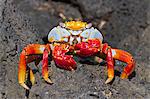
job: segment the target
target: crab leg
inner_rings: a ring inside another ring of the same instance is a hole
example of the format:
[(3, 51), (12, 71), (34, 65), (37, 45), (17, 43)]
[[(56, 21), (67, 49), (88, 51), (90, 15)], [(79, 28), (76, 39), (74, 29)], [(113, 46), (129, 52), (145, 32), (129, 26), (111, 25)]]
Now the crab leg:
[(107, 64), (108, 78), (105, 83), (107, 84), (108, 83), (112, 81), (114, 77), (114, 61), (112, 55), (111, 49), (108, 49), (108, 50), (106, 58)]
[(108, 83), (112, 81), (114, 77), (114, 62), (112, 54), (112, 50), (108, 45), (106, 42), (105, 44), (103, 44), (102, 52), (105, 54), (106, 54), (107, 68), (108, 79), (107, 79), (105, 83), (107, 84)]
[(59, 67), (59, 68), (71, 71), (75, 70), (77, 67), (76, 68), (76, 64), (75, 60), (74, 60), (72, 55), (67, 55), (65, 54), (69, 51), (68, 46), (69, 45), (61, 44), (60, 45), (56, 45), (53, 51), (53, 57), (57, 67)]
[(35, 82), (35, 78), (32, 70), (31, 68), (29, 72), (30, 72), (30, 80), (33, 86)]
[(54, 83), (47, 77), (49, 77), (48, 68), (48, 50), (46, 48), (43, 53), (43, 58), (42, 65), (43, 63), (42, 68), (42, 75), (45, 81), (49, 83)]
[(18, 78), (19, 84), (25, 88), (25, 89), (29, 89), (29, 87), (25, 84), (26, 72), (26, 64), (25, 59), (26, 61), (26, 53), (24, 49), (21, 53), (20, 58), (18, 70)]
[(135, 67), (135, 62), (132, 56), (132, 55), (125, 51), (117, 49), (112, 49), (112, 54), (113, 58), (121, 61), (127, 63), (127, 65), (124, 69), (121, 75), (122, 80), (123, 79), (128, 78), (128, 77), (133, 71)]
[[(18, 70), (18, 80), (21, 86), (22, 86), (26, 89), (30, 89), (29, 88), (25, 83), (26, 77), (27, 63), (34, 61), (37, 57), (32, 57), (32, 60), (30, 56), (30, 55), (37, 54), (43, 54), (43, 58), (44, 60), (48, 59), (44, 57), (49, 54), (46, 52), (49, 51), (50, 51), (49, 45), (32, 44), (29, 45), (23, 49), (23, 50), (20, 55), (20, 58)], [(46, 81), (50, 83), (51, 83), (48, 77), (47, 78), (48, 71), (49, 70), (44, 68), (48, 68), (48, 67), (47, 63), (45, 63), (47, 65), (44, 65), (44, 62), (47, 62), (45, 61), (43, 61), (42, 72), (43, 77), (45, 80)], [(32, 83), (33, 84), (35, 80), (35, 78), (31, 69), (30, 70), (30, 79)]]

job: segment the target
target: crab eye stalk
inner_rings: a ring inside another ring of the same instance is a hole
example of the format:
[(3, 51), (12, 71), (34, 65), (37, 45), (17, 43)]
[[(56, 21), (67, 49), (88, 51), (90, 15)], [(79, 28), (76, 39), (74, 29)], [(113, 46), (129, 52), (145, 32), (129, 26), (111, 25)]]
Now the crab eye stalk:
[(65, 24), (64, 23), (60, 23), (58, 24), (62, 27), (65, 27)]
[(92, 27), (92, 23), (90, 23), (86, 25), (86, 28), (88, 28)]

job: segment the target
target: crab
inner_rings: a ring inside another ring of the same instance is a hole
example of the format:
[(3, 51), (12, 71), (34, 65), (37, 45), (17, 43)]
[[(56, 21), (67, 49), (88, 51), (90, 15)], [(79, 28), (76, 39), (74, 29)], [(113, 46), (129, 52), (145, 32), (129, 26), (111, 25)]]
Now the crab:
[(97, 56), (96, 60), (99, 61), (103, 58), (100, 56), (106, 56), (102, 59), (106, 61), (107, 69), (107, 73), (108, 77), (105, 83), (107, 84), (111, 82), (114, 78), (114, 60), (118, 60), (126, 63), (126, 65), (123, 70), (121, 74), (121, 78), (124, 79), (128, 78), (128, 77), (133, 71), (135, 67), (135, 61), (130, 53), (127, 52), (122, 50), (113, 48), (106, 43), (102, 44), (103, 38), (102, 33), (97, 29), (93, 27), (91, 23), (89, 23), (81, 21), (68, 21), (64, 23), (61, 23), (50, 31), (48, 35), (48, 43), (44, 45), (45, 44), (30, 44), (25, 47), (22, 51), (20, 55), (20, 57), (18, 69), (18, 78), (19, 84), (23, 87), (28, 90), (30, 89), (28, 85), (27, 87), (26, 80), (26, 71), (29, 70), (29, 79), (33, 85), (35, 81), (35, 78), (33, 72), (33, 71), (27, 64), (34, 61), (36, 66), (37, 66), (40, 61), (40, 58), (36, 55), (40, 55), (42, 56), (41, 61), (42, 59), (42, 76), (44, 80), (48, 83), (52, 84), (53, 83), (50, 79), (49, 77), (48, 62), (48, 56), (52, 55), (51, 56), (55, 63), (58, 68), (66, 70), (72, 71), (76, 70), (77, 67), (76, 62), (73, 57), (75, 54), (79, 57), (86, 58), (92, 56)]

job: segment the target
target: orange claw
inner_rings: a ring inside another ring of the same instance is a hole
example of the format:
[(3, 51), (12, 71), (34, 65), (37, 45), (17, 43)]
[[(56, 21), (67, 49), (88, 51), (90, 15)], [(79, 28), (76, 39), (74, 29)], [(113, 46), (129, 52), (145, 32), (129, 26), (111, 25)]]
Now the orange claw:
[[(43, 54), (43, 53), (45, 49), (46, 49), (49, 53), (50, 49), (49, 45), (32, 44), (31, 44), (29, 45), (23, 49), (23, 50), (20, 55), (20, 57), (18, 69), (18, 78), (19, 84), (25, 88), (25, 89), (29, 90), (29, 88), (25, 83), (26, 77), (27, 63), (34, 62), (32, 61), (38, 60), (39, 62), (39, 57), (35, 56), (32, 55), (39, 54)], [(35, 81), (35, 79), (32, 71), (30, 68), (30, 80), (33, 85)], [(44, 76), (43, 77), (44, 79), (49, 82), (48, 78)], [(44, 70), (41, 72), (46, 71), (43, 73), (47, 73), (47, 70)], [(43, 68), (45, 67), (49, 67), (44, 65), (43, 64)], [(44, 55), (48, 55), (46, 54), (48, 53), (44, 54)]]
[(76, 63), (73, 58), (74, 57), (70, 55), (66, 55), (66, 54), (69, 50), (68, 48), (67, 50), (67, 45), (63, 44), (59, 45), (56, 45), (53, 51), (53, 57), (57, 67), (59, 67), (59, 68), (71, 71), (76, 69), (77, 67), (76, 68)]
[(117, 49), (112, 49), (112, 52), (113, 58), (121, 61), (127, 63), (127, 65), (124, 69), (121, 75), (122, 80), (123, 79), (128, 78), (128, 77), (133, 71), (135, 67), (135, 61), (132, 56), (132, 55), (125, 51)]

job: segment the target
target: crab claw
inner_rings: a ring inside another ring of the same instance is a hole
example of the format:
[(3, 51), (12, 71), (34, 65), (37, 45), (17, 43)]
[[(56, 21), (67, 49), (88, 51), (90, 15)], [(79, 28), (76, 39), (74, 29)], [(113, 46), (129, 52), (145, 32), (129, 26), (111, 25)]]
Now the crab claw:
[(30, 76), (30, 80), (32, 84), (33, 85), (35, 81), (35, 76), (34, 78), (33, 71), (28, 67), (27, 68), (27, 63), (29, 63), (35, 61), (36, 66), (37, 65), (41, 59), (41, 58), (35, 55), (43, 54), (43, 60), (42, 73), (43, 77), (45, 80), (46, 81), (51, 83), (51, 82), (47, 75), (48, 75), (48, 53), (50, 50), (49, 45), (32, 44), (31, 44), (28, 45), (28, 46), (24, 48), (20, 55), (19, 65), (18, 68), (18, 80), (20, 85), (26, 89), (29, 90), (29, 87), (25, 84), (26, 76), (26, 72), (28, 68), (29, 68), (30, 72), (29, 70)]
[(124, 69), (121, 75), (122, 80), (123, 79), (128, 78), (129, 75), (134, 71), (135, 65), (135, 61), (132, 56), (132, 55), (125, 51), (117, 49), (112, 49), (112, 52), (113, 58), (121, 61), (126, 63), (127, 65)]
[(26, 60), (25, 62), (26, 58), (26, 55), (25, 50), (23, 50), (20, 56), (20, 60), (18, 70), (18, 78), (19, 84), (25, 88), (25, 89), (29, 90), (29, 87), (25, 84), (26, 74)]
[(59, 68), (71, 71), (76, 69), (77, 67), (76, 68), (76, 64), (75, 60), (74, 60), (72, 55), (66, 55), (66, 53), (70, 50), (66, 48), (68, 48), (67, 45), (63, 44), (59, 45), (56, 45), (54, 48), (53, 53), (53, 57), (57, 67), (59, 67)]
[(121, 75), (122, 80), (123, 79), (128, 78), (128, 77), (133, 71), (135, 67), (135, 62), (132, 56), (132, 55), (125, 51), (118, 49), (114, 49), (109, 47), (107, 43), (103, 44), (102, 52), (106, 54), (107, 68), (108, 74), (108, 78), (105, 83), (107, 84), (108, 83), (112, 81), (114, 77), (114, 60), (112, 59), (116, 59), (121, 61), (127, 63), (127, 65), (124, 69)]
[(80, 56), (87, 57), (85, 56), (90, 56), (96, 54), (99, 50), (101, 43), (102, 42), (98, 39), (90, 39), (86, 42), (82, 42), (75, 45), (76, 54), (78, 54)]

